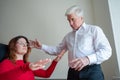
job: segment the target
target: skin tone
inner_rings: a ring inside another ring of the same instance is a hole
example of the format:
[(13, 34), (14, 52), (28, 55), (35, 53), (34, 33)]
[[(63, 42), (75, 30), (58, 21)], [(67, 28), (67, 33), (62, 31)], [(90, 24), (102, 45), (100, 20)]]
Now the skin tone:
[(73, 30), (78, 30), (83, 23), (83, 17), (79, 16), (81, 17), (79, 17), (76, 15), (72, 13), (72, 14), (67, 15), (67, 20), (68, 20), (70, 25)]
[(23, 56), (27, 53), (27, 43), (25, 39), (24, 38), (20, 38), (17, 42), (16, 47), (16, 52), (17, 60), (23, 60)]
[[(17, 42), (16, 47), (16, 51), (15, 56), (16, 54), (17, 58), (16, 60), (23, 60), (23, 56), (27, 53), (27, 48), (28, 46), (26, 40), (24, 38), (20, 38)], [(33, 63), (31, 63), (29, 64), (29, 68), (32, 70), (36, 70), (44, 68), (47, 63), (51, 62), (51, 59), (43, 59), (45, 60), (40, 60)], [(65, 50), (61, 51), (60, 55), (59, 55), (54, 59), (57, 63), (61, 58), (63, 53), (65, 53)]]
[[(68, 15), (67, 16), (67, 20), (68, 20), (70, 25), (73, 30), (78, 30), (80, 28), (84, 21), (82, 16), (77, 16), (76, 14), (72, 13)], [(74, 59), (70, 62), (72, 64), (72, 68), (74, 68), (74, 69), (79, 71), (85, 67), (85, 66), (89, 65), (90, 61), (89, 63), (89, 60), (87, 56), (86, 57), (82, 57)], [(42, 45), (38, 40), (33, 41), (31, 40), (30, 39), (30, 43), (32, 47), (40, 49)]]

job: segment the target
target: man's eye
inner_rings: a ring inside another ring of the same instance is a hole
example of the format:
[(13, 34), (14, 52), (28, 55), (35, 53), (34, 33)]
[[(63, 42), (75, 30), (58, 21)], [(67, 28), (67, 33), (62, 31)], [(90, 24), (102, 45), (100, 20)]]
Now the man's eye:
[(73, 21), (74, 21), (74, 18), (70, 19)]

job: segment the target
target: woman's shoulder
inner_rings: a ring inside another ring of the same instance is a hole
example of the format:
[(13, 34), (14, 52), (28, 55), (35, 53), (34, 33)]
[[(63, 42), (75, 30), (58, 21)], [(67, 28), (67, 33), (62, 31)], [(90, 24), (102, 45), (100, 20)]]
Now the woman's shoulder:
[(0, 63), (0, 70), (3, 69), (8, 70), (14, 67), (14, 65), (11, 60), (7, 59), (5, 59), (1, 62)]
[(8, 64), (12, 62), (8, 59), (4, 59), (1, 63), (0, 61), (0, 64)]
[(13, 64), (12, 63), (9, 59), (5, 59), (1, 62), (0, 63), (0, 70), (1, 72), (0, 73), (7, 71), (8, 71), (14, 68)]

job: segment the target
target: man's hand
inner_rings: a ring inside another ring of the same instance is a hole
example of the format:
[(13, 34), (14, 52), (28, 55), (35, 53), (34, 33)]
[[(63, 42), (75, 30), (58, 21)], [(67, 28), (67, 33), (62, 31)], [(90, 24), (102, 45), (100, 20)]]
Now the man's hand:
[(42, 45), (36, 38), (35, 41), (31, 40), (29, 40), (30, 45), (28, 45), (32, 48), (36, 48), (39, 49), (43, 46)]
[(79, 58), (75, 59), (70, 62), (71, 66), (71, 68), (76, 68), (74, 69), (79, 71), (89, 64), (89, 60), (88, 57), (82, 57), (84, 58)]

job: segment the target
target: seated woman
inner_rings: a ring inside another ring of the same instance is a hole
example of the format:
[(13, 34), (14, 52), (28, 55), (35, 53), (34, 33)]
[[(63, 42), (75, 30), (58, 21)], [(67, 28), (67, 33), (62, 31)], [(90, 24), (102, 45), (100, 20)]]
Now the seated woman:
[(62, 56), (65, 52), (65, 50), (62, 51), (60, 55), (59, 55), (53, 60), (51, 65), (48, 67), (49, 68), (45, 70), (43, 69), (45, 65), (46, 64), (51, 61), (49, 60), (51, 59), (40, 60), (33, 63), (29, 62), (28, 63), (28, 58), (31, 51), (31, 48), (29, 47), (29, 43), (27, 38), (23, 36), (16, 36), (18, 37), (13, 37), (15, 38), (11, 39), (8, 45), (9, 53), (8, 59), (3, 60), (0, 64), (0, 80), (35, 80), (34, 77), (34, 76), (47, 78), (50, 77), (55, 68), (57, 63), (61, 58)]

